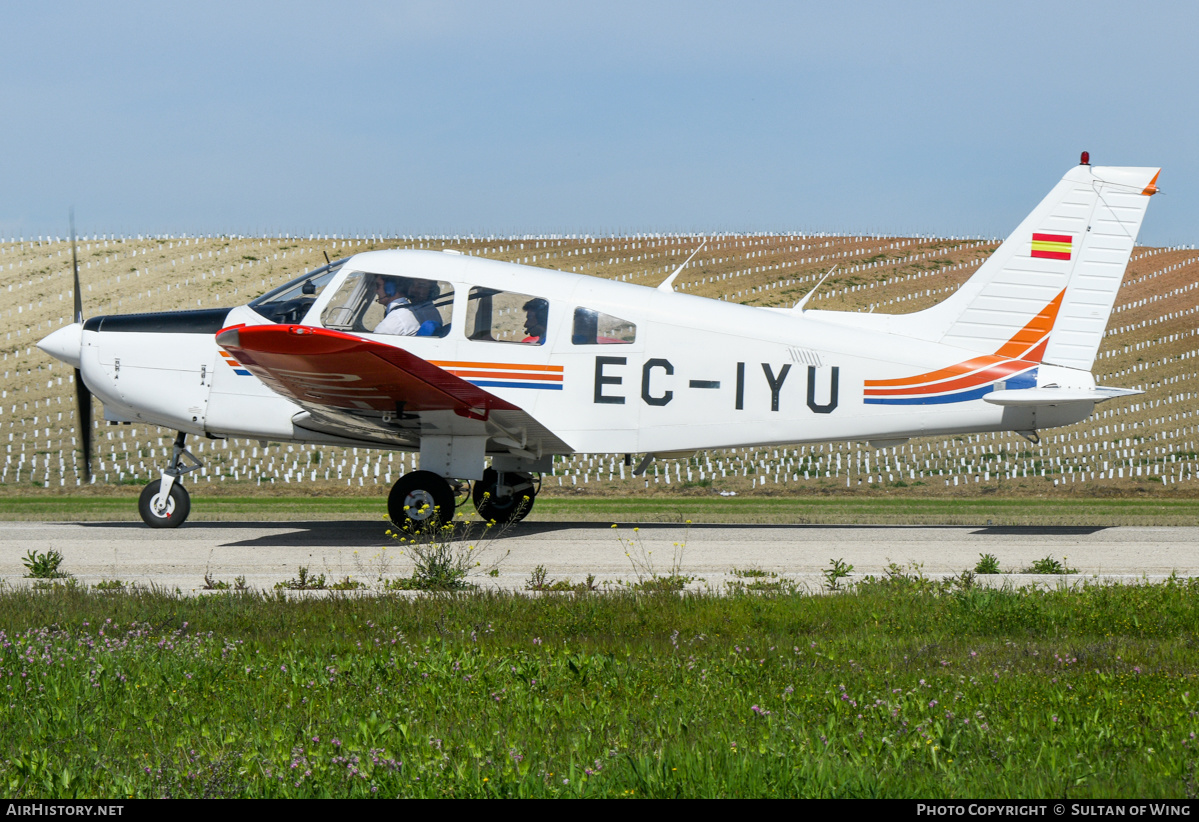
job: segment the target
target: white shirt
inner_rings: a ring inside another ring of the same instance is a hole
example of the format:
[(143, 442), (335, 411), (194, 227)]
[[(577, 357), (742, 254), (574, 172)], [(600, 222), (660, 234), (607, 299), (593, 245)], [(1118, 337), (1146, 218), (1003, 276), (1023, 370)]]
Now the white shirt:
[(423, 323), (432, 320), (440, 326), (443, 322), (439, 311), (428, 301), (414, 306), (407, 297), (399, 297), (388, 304), (386, 316), (375, 328), (375, 333), (409, 336), (416, 336)]
[(408, 336), (415, 336), (420, 326), (412, 309), (410, 300), (406, 297), (399, 297), (387, 305), (385, 317), (374, 329), (375, 333)]

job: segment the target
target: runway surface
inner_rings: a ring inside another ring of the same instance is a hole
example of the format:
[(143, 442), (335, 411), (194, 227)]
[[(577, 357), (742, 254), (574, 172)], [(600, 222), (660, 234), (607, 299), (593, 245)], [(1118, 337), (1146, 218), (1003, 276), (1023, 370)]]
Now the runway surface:
[[(683, 574), (697, 578), (696, 585), (723, 589), (735, 569), (755, 569), (775, 573), (815, 590), (824, 582), (821, 573), (836, 558), (854, 566), (854, 576), (884, 573), (888, 563), (918, 564), (927, 576), (949, 575), (973, 568), (982, 554), (995, 554), (1004, 570), (1017, 570), (1045, 557), (1059, 558), (1086, 578), (1159, 580), (1174, 571), (1183, 576), (1199, 575), (1199, 527), (1053, 527), (682, 525), (665, 524), (623, 525), (618, 528), (595, 523), (529, 523), (515, 526), (495, 540), (471, 540), (483, 569), (498, 561), (499, 577), (480, 574), (474, 580), (484, 587), (521, 589), (536, 566), (544, 566), (550, 578), (580, 581), (593, 573), (599, 582), (636, 579), (638, 572), (668, 573), (677, 554)], [(203, 589), (205, 573), (225, 582), (243, 575), (251, 588), (268, 588), (296, 576), (300, 565), (333, 581), (347, 576), (371, 585), (378, 578), (410, 574), (411, 563), (380, 522), (193, 523), (172, 531), (152, 530), (139, 523), (64, 523), (0, 522), (0, 579), (11, 585), (28, 584), (21, 560), (28, 551), (58, 551), (65, 557), (61, 568), (87, 584), (113, 579), (191, 592)], [(1015, 575), (1004, 579), (1018, 583), (1030, 578)]]

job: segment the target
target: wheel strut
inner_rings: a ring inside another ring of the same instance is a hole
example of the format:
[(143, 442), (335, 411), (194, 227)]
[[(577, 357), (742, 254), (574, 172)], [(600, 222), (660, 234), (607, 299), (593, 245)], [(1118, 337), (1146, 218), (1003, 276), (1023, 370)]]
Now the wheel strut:
[[(185, 447), (186, 433), (179, 431), (174, 441), (172, 457), (166, 468), (162, 471), (157, 491), (148, 502), (149, 513), (153, 518), (169, 518), (172, 504), (172, 492), (176, 483), (182, 487), (181, 479), (183, 475), (203, 467), (203, 463)], [(186, 514), (177, 522), (180, 525)]]

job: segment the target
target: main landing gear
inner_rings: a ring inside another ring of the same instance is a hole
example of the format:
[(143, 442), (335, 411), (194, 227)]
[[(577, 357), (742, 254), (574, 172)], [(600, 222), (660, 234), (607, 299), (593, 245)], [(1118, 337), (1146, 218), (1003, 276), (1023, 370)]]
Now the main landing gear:
[(434, 472), (419, 470), (402, 475), (394, 484), (388, 496), (388, 511), (391, 521), (398, 526), (418, 529), (426, 524), (434, 526), (451, 521), (455, 508), (455, 495), (448, 481)]
[(493, 468), (486, 468), (482, 480), (475, 482), (472, 491), (472, 497), (477, 511), (485, 521), (500, 524), (519, 521), (525, 518), (531, 510), (537, 493), (540, 487), (540, 475), (535, 481), (531, 474), (520, 472), (498, 472)]
[[(393, 486), (388, 496), (388, 511), (391, 521), (400, 528), (418, 529), (425, 525), (450, 522), (456, 507), (456, 494), (449, 481), (430, 471), (414, 471), (400, 477)], [(476, 509), (484, 521), (502, 524), (520, 521), (531, 511), (540, 485), (539, 478), (525, 472), (498, 472), (492, 468), (486, 468), (482, 479), (473, 483), (472, 496)]]
[(164, 469), (160, 480), (150, 482), (144, 489), (139, 498), (139, 513), (143, 521), (152, 528), (173, 528), (182, 525), (190, 513), (190, 496), (180, 481), (183, 475), (202, 467), (202, 463), (184, 447), (186, 434), (179, 432), (174, 443), (173, 454), (168, 467)]

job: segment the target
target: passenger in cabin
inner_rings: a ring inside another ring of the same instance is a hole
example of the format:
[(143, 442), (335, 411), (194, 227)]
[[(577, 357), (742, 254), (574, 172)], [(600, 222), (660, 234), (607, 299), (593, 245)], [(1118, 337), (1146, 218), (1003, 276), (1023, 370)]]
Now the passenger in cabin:
[(598, 323), (598, 312), (594, 310), (580, 307), (575, 310), (572, 338), (572, 343), (576, 345), (593, 345), (597, 343)]
[(523, 343), (540, 345), (544, 343), (548, 321), (548, 301), (541, 298), (533, 298), (526, 302), (522, 307), (526, 314), (526, 318), (524, 326), (527, 335), (522, 341)]
[(440, 288), (435, 281), (420, 279), (413, 279), (408, 293), (411, 303), (410, 309), (414, 315), (418, 325), (417, 335), (424, 336), (442, 336), (443, 321), (440, 312), (434, 305), (434, 301), (440, 296)]

